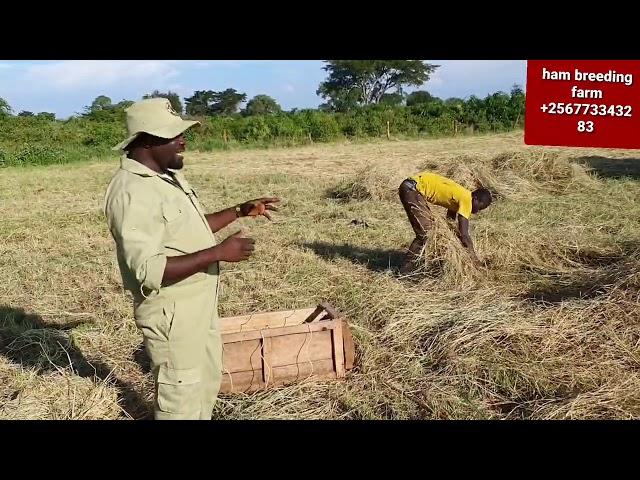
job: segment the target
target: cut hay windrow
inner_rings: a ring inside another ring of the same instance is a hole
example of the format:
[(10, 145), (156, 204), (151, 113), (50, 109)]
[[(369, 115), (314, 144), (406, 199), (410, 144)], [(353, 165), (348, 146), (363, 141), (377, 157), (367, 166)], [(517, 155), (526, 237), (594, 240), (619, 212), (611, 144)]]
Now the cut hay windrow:
[[(640, 181), (640, 164), (634, 151), (525, 147), (520, 133), (431, 140), (318, 145), (301, 148), (202, 153), (186, 152), (184, 172), (209, 212), (252, 198), (275, 195), (284, 201), (272, 223), (243, 219), (218, 235), (221, 239), (241, 226), (256, 240), (256, 254), (247, 262), (221, 265), (220, 316), (311, 307), (326, 299), (346, 315), (356, 343), (356, 366), (343, 382), (308, 381), (252, 394), (221, 395), (213, 417), (223, 419), (640, 419)], [(119, 161), (21, 170), (6, 168), (0, 178), (0, 258), (0, 418), (45, 418), (112, 419), (143, 418), (151, 411), (153, 383), (128, 296), (122, 292), (113, 244), (101, 213), (102, 192)], [(435, 223), (415, 274), (404, 278), (396, 271), (414, 235), (397, 195), (401, 180), (427, 168), (449, 176), (471, 190), (482, 184), (497, 194), (494, 205), (471, 219), (471, 235), (484, 268), (474, 269), (443, 209), (432, 207)], [(617, 164), (624, 160), (624, 178)]]

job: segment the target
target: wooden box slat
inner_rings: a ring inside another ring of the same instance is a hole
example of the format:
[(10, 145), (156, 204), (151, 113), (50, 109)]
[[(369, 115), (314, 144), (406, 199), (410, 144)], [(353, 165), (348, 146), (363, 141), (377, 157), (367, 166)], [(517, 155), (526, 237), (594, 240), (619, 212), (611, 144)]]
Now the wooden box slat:
[[(335, 379), (344, 378), (347, 372), (354, 367), (355, 345), (346, 319), (328, 304), (322, 304), (315, 308), (261, 313), (219, 319), (223, 343), (223, 373), (220, 393), (249, 392), (310, 379)], [(325, 315), (318, 314), (319, 310), (326, 311)]]

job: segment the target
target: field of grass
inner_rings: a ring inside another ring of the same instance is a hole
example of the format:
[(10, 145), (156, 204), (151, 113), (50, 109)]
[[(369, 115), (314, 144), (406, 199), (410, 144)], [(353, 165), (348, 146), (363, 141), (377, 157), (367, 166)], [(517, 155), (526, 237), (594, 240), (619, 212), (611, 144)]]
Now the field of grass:
[[(222, 233), (221, 238), (242, 225), (256, 241), (256, 254), (248, 262), (222, 265), (220, 309), (221, 316), (313, 306), (325, 298), (347, 315), (357, 346), (356, 369), (342, 382), (307, 382), (251, 395), (221, 396), (214, 413), (216, 419), (618, 419), (640, 418), (640, 155), (638, 151), (526, 147), (518, 133), (426, 140), (328, 144), (282, 149), (187, 153), (184, 172), (209, 212), (252, 198), (273, 194), (283, 200), (274, 222), (242, 219)], [(115, 158), (74, 164), (2, 169), (0, 179), (0, 419), (139, 419), (149, 415), (153, 387), (128, 296), (122, 291), (113, 244), (102, 215), (102, 194), (119, 161)], [(423, 168), (435, 169), (472, 188), (478, 180), (497, 194), (496, 203), (471, 221), (472, 235), (486, 269), (471, 269), (441, 211), (420, 272), (403, 279), (395, 272), (413, 235), (396, 193), (400, 180)]]

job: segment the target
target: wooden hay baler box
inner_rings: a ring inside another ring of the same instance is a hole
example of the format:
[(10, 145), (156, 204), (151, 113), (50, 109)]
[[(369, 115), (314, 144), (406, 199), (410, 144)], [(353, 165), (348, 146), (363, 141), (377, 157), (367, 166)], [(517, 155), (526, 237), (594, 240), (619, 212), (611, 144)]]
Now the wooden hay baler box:
[(331, 379), (344, 378), (347, 371), (353, 368), (355, 352), (353, 339), (345, 317), (327, 303), (322, 303), (315, 308), (263, 313), (242, 316), (221, 318), (220, 323), (223, 345), (223, 372), (220, 393), (250, 392), (309, 379)]

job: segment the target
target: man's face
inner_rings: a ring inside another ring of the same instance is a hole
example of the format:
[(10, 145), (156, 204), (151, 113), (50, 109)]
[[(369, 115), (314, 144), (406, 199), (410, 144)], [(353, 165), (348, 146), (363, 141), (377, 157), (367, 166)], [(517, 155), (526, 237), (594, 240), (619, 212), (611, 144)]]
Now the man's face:
[(485, 209), (489, 206), (489, 203), (485, 202), (482, 201), (476, 198), (472, 198), (472, 213), (477, 213)]
[(179, 170), (183, 168), (183, 157), (180, 153), (185, 151), (186, 147), (186, 142), (182, 133), (176, 137), (170, 140), (158, 138), (156, 143), (151, 148), (152, 155), (157, 164), (164, 170), (170, 169)]

